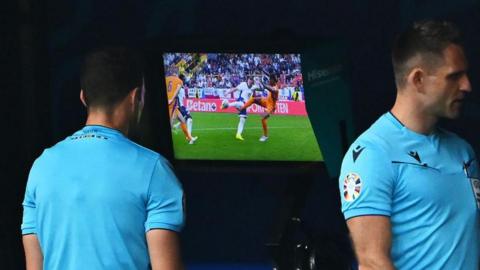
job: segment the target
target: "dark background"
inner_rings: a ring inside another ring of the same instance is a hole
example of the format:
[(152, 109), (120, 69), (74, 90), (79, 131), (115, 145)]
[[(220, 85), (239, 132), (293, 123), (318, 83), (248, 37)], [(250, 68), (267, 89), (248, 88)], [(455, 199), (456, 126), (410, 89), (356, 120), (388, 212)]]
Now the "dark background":
[[(322, 39), (341, 38), (348, 44), (351, 68), (352, 103), (357, 134), (363, 131), (382, 113), (388, 110), (394, 101), (395, 91), (389, 53), (394, 34), (413, 20), (428, 18), (446, 18), (454, 21), (462, 28), (466, 39), (466, 49), (470, 63), (470, 77), (474, 91), (465, 107), (465, 114), (460, 120), (442, 124), (467, 139), (479, 153), (480, 94), (476, 89), (479, 84), (480, 36), (480, 6), (478, 1), (399, 0), (395, 1), (352, 1), (316, 0), (303, 1), (283, 0), (276, 1), (166, 0), (161, 1), (113, 0), (96, 1), (90, 0), (52, 1), (19, 0), (3, 2), (0, 15), (1, 109), (4, 121), (1, 134), (2, 150), (0, 193), (0, 269), (20, 269), (24, 267), (20, 233), (21, 205), (29, 167), (42, 150), (83, 126), (86, 114), (79, 101), (78, 67), (83, 54), (95, 47), (121, 44), (141, 48), (151, 39), (202, 38), (226, 39), (243, 37), (265, 39), (282, 35), (292, 39), (317, 38)], [(349, 248), (344, 223), (340, 214), (336, 179), (329, 178), (321, 168), (317, 171), (299, 172), (293, 163), (279, 172), (273, 167), (269, 170), (220, 165), (216, 168), (210, 164), (205, 170), (179, 170), (178, 174), (188, 195), (188, 224), (182, 235), (183, 254), (187, 264), (257, 265), (268, 264), (269, 256), (264, 244), (270, 239), (278, 224), (283, 207), (292, 201), (292, 189), (306, 198), (305, 207), (301, 212), (306, 231), (312, 234), (324, 251), (325, 269), (339, 269), (343, 262), (350, 263)], [(169, 130), (165, 130), (164, 135), (169, 136)]]

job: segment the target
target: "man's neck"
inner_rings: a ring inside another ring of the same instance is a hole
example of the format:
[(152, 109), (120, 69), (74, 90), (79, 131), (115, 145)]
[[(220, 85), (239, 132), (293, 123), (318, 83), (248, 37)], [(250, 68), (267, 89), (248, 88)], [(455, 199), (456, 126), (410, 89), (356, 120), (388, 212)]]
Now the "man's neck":
[(90, 109), (87, 118), (86, 125), (98, 125), (107, 127), (118, 130), (126, 136), (128, 135), (129, 127), (128, 121), (125, 121), (125, 116), (121, 114), (117, 111), (111, 113), (107, 113), (101, 110), (95, 109)]
[(437, 117), (425, 112), (425, 108), (414, 99), (409, 97), (405, 95), (397, 94), (396, 102), (391, 110), (391, 112), (404, 126), (413, 131), (419, 133), (427, 135), (431, 134), (433, 132), (438, 121)]

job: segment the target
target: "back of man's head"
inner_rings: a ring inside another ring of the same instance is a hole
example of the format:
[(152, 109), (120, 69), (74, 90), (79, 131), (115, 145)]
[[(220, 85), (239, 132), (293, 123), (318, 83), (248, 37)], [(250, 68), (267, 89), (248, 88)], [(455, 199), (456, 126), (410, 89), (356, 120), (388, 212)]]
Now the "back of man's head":
[(402, 88), (405, 84), (408, 73), (415, 67), (420, 66), (426, 69), (434, 69), (439, 66), (443, 59), (443, 51), (451, 44), (462, 46), (461, 34), (457, 27), (452, 22), (427, 20), (425, 21), (416, 22), (403, 32), (396, 37), (392, 52), (392, 61), (397, 87)]
[(142, 87), (143, 75), (142, 62), (139, 56), (126, 48), (107, 48), (94, 51), (86, 56), (81, 73), (81, 87), (84, 92), (86, 105), (90, 108), (100, 108), (106, 111), (110, 111), (130, 93), (133, 89)]

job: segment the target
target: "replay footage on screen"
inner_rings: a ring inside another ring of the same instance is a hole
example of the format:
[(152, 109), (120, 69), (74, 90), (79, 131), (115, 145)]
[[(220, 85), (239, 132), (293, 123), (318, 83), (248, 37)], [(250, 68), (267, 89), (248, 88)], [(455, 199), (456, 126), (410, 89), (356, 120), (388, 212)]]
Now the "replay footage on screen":
[(312, 128), (306, 109), (300, 54), (220, 53), (163, 53), (163, 62), (166, 87), (172, 139), (175, 158), (183, 160), (224, 160), (279, 161), (323, 161), (323, 157)]

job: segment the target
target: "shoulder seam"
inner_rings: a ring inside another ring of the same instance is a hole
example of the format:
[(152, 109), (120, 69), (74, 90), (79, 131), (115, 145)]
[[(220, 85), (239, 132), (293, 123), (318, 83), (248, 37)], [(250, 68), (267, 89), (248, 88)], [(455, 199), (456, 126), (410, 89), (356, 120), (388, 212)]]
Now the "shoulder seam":
[(363, 142), (361, 141), (368, 143), (371, 148), (375, 151), (378, 151), (388, 158), (388, 165), (390, 169), (393, 178), (396, 184), (398, 177), (397, 172), (395, 171), (393, 166), (391, 162), (392, 159), (391, 156), (385, 147), (381, 145), (375, 143), (374, 140), (375, 140), (382, 141), (380, 142), (384, 143), (387, 141), (378, 135), (378, 134), (372, 132), (368, 135), (370, 136), (374, 136), (375, 139), (373, 140), (371, 139), (366, 139), (360, 138), (363, 136), (361, 136), (356, 140), (354, 144), (360, 144)]

